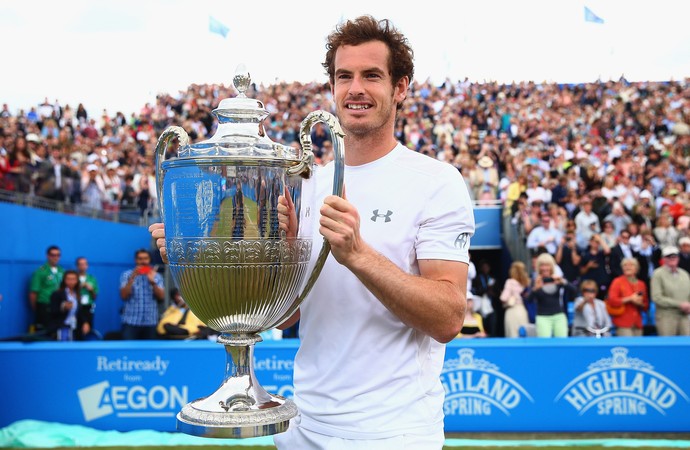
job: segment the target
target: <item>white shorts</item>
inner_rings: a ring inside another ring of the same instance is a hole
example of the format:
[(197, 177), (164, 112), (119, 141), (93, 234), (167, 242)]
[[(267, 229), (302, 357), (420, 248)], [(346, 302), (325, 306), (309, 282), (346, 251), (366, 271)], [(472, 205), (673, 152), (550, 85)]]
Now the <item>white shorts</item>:
[(294, 418), (287, 432), (274, 435), (274, 442), (278, 450), (388, 450), (441, 450), (445, 442), (445, 437), (442, 432), (435, 435), (423, 435), (407, 434), (381, 439), (347, 439), (325, 435), (307, 430), (295, 423)]

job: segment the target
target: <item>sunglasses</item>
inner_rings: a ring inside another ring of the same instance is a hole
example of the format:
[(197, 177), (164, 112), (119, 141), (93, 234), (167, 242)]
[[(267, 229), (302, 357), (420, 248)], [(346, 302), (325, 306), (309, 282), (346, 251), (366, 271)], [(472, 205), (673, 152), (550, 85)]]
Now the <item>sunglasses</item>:
[(582, 290), (584, 292), (588, 292), (592, 293), (593, 292), (597, 292), (597, 290), (596, 289), (588, 288), (587, 288)]

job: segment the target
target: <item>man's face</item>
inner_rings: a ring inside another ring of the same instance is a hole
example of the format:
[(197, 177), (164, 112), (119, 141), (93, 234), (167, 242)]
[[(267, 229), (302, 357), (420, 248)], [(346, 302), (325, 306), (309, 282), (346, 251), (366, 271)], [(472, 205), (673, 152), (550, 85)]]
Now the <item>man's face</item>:
[(388, 66), (389, 50), (383, 42), (371, 41), (356, 46), (346, 45), (339, 47), (336, 53), (334, 83), (332, 87), (336, 108), (336, 112), (340, 122), (347, 134), (356, 135), (365, 135), (394, 125), (396, 105), (405, 98), (409, 81), (405, 78), (393, 86)]
[(141, 252), (136, 255), (136, 265), (138, 266), (142, 266), (149, 265), (151, 261), (149, 254), (144, 252)]
[(61, 252), (59, 249), (52, 249), (48, 252), (47, 257), (48, 255), (48, 261), (49, 265), (53, 266), (57, 266), (60, 260)]
[(669, 255), (665, 257), (664, 258), (664, 263), (668, 268), (672, 269), (676, 269), (678, 266), (679, 262), (679, 258), (677, 254), (673, 254), (675, 255)]

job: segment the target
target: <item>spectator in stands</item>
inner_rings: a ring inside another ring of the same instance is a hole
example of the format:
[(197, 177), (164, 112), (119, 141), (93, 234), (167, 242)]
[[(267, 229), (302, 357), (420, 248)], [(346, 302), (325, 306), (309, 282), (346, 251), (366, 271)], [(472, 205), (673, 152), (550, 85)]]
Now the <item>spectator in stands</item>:
[(663, 265), (655, 270), (651, 279), (651, 297), (656, 306), (656, 313), (655, 322), (659, 336), (671, 336), (675, 335), (690, 336), (690, 274), (684, 270), (679, 268), (679, 249), (674, 246), (667, 246), (662, 249)]
[(134, 175), (133, 185), (138, 195), (138, 206), (141, 213), (143, 215), (148, 212), (152, 212), (157, 209), (157, 193), (155, 175), (151, 164), (145, 163), (140, 166), (140, 172)]
[(662, 248), (675, 246), (678, 244), (679, 234), (678, 230), (673, 225), (671, 215), (662, 213), (658, 218), (655, 226), (653, 229), (653, 233), (658, 246)]
[(32, 275), (29, 290), (29, 304), (34, 314), (33, 328), (36, 333), (49, 333), (52, 324), (50, 303), (50, 299), (53, 292), (59, 288), (65, 271), (63, 267), (59, 265), (61, 255), (61, 251), (58, 246), (52, 245), (46, 250), (47, 262), (38, 268)]
[(528, 203), (534, 203), (535, 201), (539, 201), (543, 204), (549, 203), (551, 200), (551, 191), (542, 186), (541, 182), (541, 178), (537, 175), (533, 175), (529, 180), (528, 185), (526, 191), (528, 198)]
[(136, 211), (137, 208), (138, 198), (137, 192), (133, 184), (134, 180), (134, 176), (131, 174), (127, 174), (124, 178), (124, 188), (123, 186), (120, 202), (120, 207), (121, 211), (126, 212)]
[(650, 229), (652, 229), (656, 220), (656, 214), (652, 202), (652, 196), (650, 192), (646, 190), (643, 190), (638, 197), (638, 201), (633, 208), (632, 218), (634, 222), (641, 226), (643, 225)]
[(81, 288), (78, 273), (74, 270), (66, 270), (63, 275), (59, 288), (52, 293), (50, 299), (51, 329), (51, 335), (59, 341), (64, 341), (83, 340), (84, 336), (90, 333), (92, 324), (86, 308), (80, 306), (79, 301), (79, 293)]
[(579, 203), (581, 208), (574, 218), (576, 227), (577, 246), (582, 250), (586, 249), (592, 236), (601, 232), (599, 217), (593, 212), (591, 198), (587, 197), (583, 197)]
[(608, 256), (610, 253), (610, 249), (599, 234), (595, 234), (591, 237), (589, 247), (581, 254), (580, 269), (580, 281), (589, 279), (595, 281), (599, 289), (597, 296), (603, 297), (610, 282), (610, 276), (608, 270)]
[(555, 260), (557, 264), (561, 269), (564, 277), (570, 284), (577, 285), (580, 278), (580, 266), (582, 258), (576, 243), (575, 227), (574, 222), (570, 222), (566, 227), (566, 231), (558, 246), (555, 256)]
[(170, 289), (170, 296), (172, 303), (163, 313), (156, 328), (158, 337), (165, 339), (186, 339), (192, 337), (200, 337), (206, 328), (203, 322), (191, 311), (177, 288)]
[(144, 249), (140, 249), (135, 252), (135, 267), (122, 273), (120, 280), (120, 295), (125, 304), (122, 316), (122, 338), (126, 340), (151, 339), (156, 339), (156, 328), (159, 319), (158, 304), (164, 300), (165, 295), (162, 276), (150, 265), (151, 257), (148, 251)]
[(10, 150), (8, 158), (9, 166), (6, 185), (8, 189), (23, 193), (32, 193), (33, 189), (31, 177), (33, 172), (33, 167), (30, 153), (27, 146), (27, 142), (23, 136), (18, 136), (14, 141), (14, 146)]
[(82, 200), (82, 205), (88, 209), (88, 211), (101, 211), (103, 208), (103, 202), (106, 196), (105, 187), (100, 172), (99, 167), (95, 164), (88, 164), (82, 176), (81, 184)]
[(574, 300), (574, 312), (572, 328), (572, 335), (577, 337), (582, 336), (588, 337), (611, 336), (612, 323), (605, 302), (597, 297), (598, 288), (596, 284), (593, 280), (583, 280), (580, 287), (581, 295)]
[[(83, 312), (85, 319), (89, 324), (93, 325), (94, 321), (95, 303), (99, 293), (99, 285), (97, 279), (93, 275), (88, 272), (89, 266), (87, 258), (82, 256), (77, 258), (75, 262), (79, 278), (80, 289), (79, 298), (80, 309), (84, 310)], [(83, 334), (88, 334), (88, 332)]]
[(70, 188), (71, 176), (71, 168), (67, 162), (65, 157), (59, 147), (54, 147), (51, 151), (50, 157), (42, 161), (37, 168), (37, 190), (36, 194), (41, 196), (59, 201), (64, 201), (67, 197)]
[[(527, 193), (522, 193), (517, 203), (521, 214), (516, 217), (523, 222), (521, 222), (524, 233), (528, 236), (534, 228), (541, 224), (541, 216), (544, 211), (542, 202), (538, 200), (530, 204), (527, 200)], [(522, 208), (522, 204), (527, 205), (526, 208)]]
[(690, 237), (683, 237), (679, 239), (679, 263), (678, 267), (684, 270), (690, 274)]
[(123, 184), (117, 171), (120, 162), (114, 161), (107, 163), (105, 173), (102, 177), (104, 185), (104, 189), (105, 193), (104, 198), (104, 208), (109, 211), (118, 211), (122, 197), (122, 190)]
[(472, 291), (476, 298), (475, 309), (482, 317), (484, 326), (483, 330), (490, 336), (497, 336), (497, 309), (500, 313), (500, 304), (498, 301), (498, 294), (496, 290), (496, 278), (491, 274), (492, 266), (487, 260), (481, 260), (478, 265), (476, 277), (472, 281)]
[(618, 241), (618, 234), (616, 233), (614, 224), (610, 221), (604, 221), (603, 224), (602, 231), (599, 235), (602, 245), (606, 245), (609, 249), (610, 248), (616, 245)]
[(524, 262), (516, 261), (511, 264), (509, 271), (509, 277), (506, 281), (500, 295), (500, 299), (503, 304), (504, 314), (504, 319), (505, 337), (518, 337), (520, 327), (527, 325), (529, 322), (528, 314), (524, 304), (524, 300), (530, 285), (530, 280)]
[(467, 306), (465, 310), (465, 315), (462, 329), (456, 338), (468, 339), (466, 338), (481, 338), (488, 337), (484, 329), (482, 316), (477, 312), (475, 312), (475, 298), (469, 290), (467, 296)]
[[(518, 201), (522, 194), (524, 194), (527, 188), (526, 179), (525, 175), (518, 175), (508, 186), (506, 190), (506, 200), (505, 207), (511, 211), (514, 215), (515, 211), (512, 210), (513, 203)], [(527, 197), (525, 193), (525, 204), (527, 204)]]
[(567, 211), (562, 207), (558, 206), (556, 203), (550, 202), (547, 207), (547, 211), (551, 219), (550, 223), (550, 227), (558, 230), (562, 234), (564, 234), (566, 230), (566, 225), (568, 221)]
[(551, 218), (547, 212), (542, 212), (540, 216), (540, 225), (536, 226), (528, 235), (526, 245), (527, 247), (534, 255), (539, 248), (545, 248), (551, 255), (555, 255), (558, 248), (558, 245), (562, 238), (562, 233), (558, 230), (551, 227)]
[(613, 323), (616, 327), (616, 336), (643, 336), (643, 314), (649, 307), (648, 289), (646, 283), (638, 277), (640, 270), (639, 261), (633, 257), (625, 257), (620, 262), (621, 274), (613, 279), (609, 288), (607, 302), (609, 313), (612, 317)]
[(632, 250), (636, 252), (639, 252), (642, 246), (642, 234), (640, 234), (640, 228), (639, 224), (634, 221), (628, 225), (627, 230), (630, 236), (629, 241), (629, 245)]
[(555, 270), (556, 264), (554, 258), (548, 253), (542, 253), (536, 258), (536, 275), (528, 298), (536, 303), (536, 332), (538, 337), (568, 337), (567, 302), (572, 301), (576, 292), (574, 287), (561, 277), (555, 276)]
[(492, 158), (488, 155), (482, 155), (477, 161), (475, 168), (469, 174), (469, 181), (473, 191), (475, 200), (485, 203), (490, 200), (496, 200), (497, 196), (497, 191), (499, 180), (499, 175)]
[(631, 238), (631, 233), (627, 229), (622, 231), (618, 237), (617, 244), (611, 247), (608, 257), (609, 270), (611, 279), (618, 277), (623, 274), (621, 262), (626, 258), (638, 258), (638, 252), (634, 250), (630, 242)]
[(619, 236), (622, 231), (632, 222), (632, 218), (627, 214), (623, 205), (620, 201), (614, 201), (612, 205), (612, 212), (604, 217), (604, 223), (609, 222), (613, 223), (614, 232), (616, 237)]
[(558, 183), (552, 188), (551, 202), (559, 207), (565, 207), (565, 203), (569, 192), (568, 183), (568, 179), (567, 175), (559, 175), (558, 179)]

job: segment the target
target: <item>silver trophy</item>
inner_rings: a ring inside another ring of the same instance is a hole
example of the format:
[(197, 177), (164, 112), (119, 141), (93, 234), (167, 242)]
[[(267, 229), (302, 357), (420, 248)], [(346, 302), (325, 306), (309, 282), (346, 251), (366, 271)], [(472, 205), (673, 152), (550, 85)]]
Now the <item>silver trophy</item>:
[[(294, 314), (316, 280), (331, 248), (324, 239), (315, 262), (310, 265), (314, 230), (318, 225), (318, 205), (314, 204), (312, 175), (314, 166), (311, 138), (312, 127), (320, 121), (328, 126), (333, 143), (335, 168), (332, 193), (341, 196), (343, 183), (343, 132), (335, 117), (324, 111), (313, 111), (301, 122), (300, 135), (301, 149), (273, 142), (265, 133), (263, 120), (269, 115), (261, 101), (248, 98), (245, 94), (250, 85), (250, 75), (241, 65), (232, 81), (239, 95), (221, 101), (213, 113), (218, 121), (217, 132), (209, 139), (191, 146), (188, 134), (181, 127), (169, 126), (159, 138), (156, 149), (156, 173), (160, 209), (165, 225), (166, 247), (171, 275), (190, 308), (206, 325), (221, 333), (218, 340), (226, 349), (225, 377), (218, 389), (209, 396), (190, 402), (177, 414), (177, 429), (191, 435), (227, 438), (255, 437), (283, 432), (298, 411), (293, 401), (267, 392), (256, 379), (253, 367), (254, 344), (262, 340), (259, 333), (276, 327)], [(280, 229), (277, 208), (280, 196), (287, 196), (296, 227), (289, 232)]]

